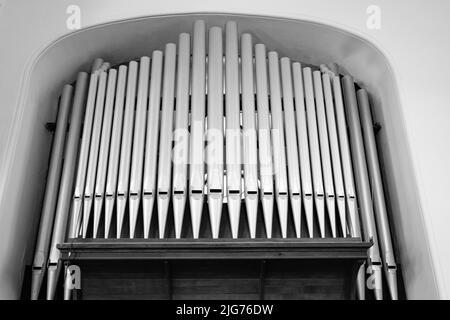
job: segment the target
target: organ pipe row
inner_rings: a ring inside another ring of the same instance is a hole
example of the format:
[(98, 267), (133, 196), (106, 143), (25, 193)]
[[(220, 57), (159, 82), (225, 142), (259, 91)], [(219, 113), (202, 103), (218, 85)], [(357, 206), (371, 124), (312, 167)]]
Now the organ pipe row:
[[(133, 238), (137, 237), (150, 238), (155, 218), (158, 238), (168, 238), (172, 222), (175, 238), (186, 237), (185, 226), (190, 223), (193, 238), (200, 238), (201, 220), (208, 214), (212, 238), (221, 238), (222, 212), (227, 212), (232, 238), (239, 238), (242, 227), (247, 228), (250, 238), (257, 238), (258, 216), (261, 212), (265, 239), (273, 237), (274, 217), (276, 213), (281, 237), (287, 239), (290, 220), (296, 237), (360, 237), (372, 242), (367, 263), (379, 286), (375, 288), (375, 298), (382, 299), (381, 280), (383, 269), (392, 299), (397, 299), (396, 268), (367, 92), (363, 88), (356, 92), (354, 80), (349, 75), (342, 78), (323, 64), (318, 70), (267, 50), (264, 44), (253, 44), (252, 36), (246, 32), (239, 37), (236, 22), (227, 22), (224, 33), (221, 27), (206, 28), (204, 21), (195, 21), (192, 39), (186, 32), (179, 35), (178, 44), (168, 43), (165, 47), (128, 64), (114, 67), (100, 59), (94, 61), (90, 75), (80, 71), (74, 88), (67, 84), (62, 93), (33, 268), (32, 299), (38, 297), (44, 273), (48, 272), (47, 299), (53, 298), (60, 267), (58, 245), (68, 238)], [(366, 270), (362, 267), (358, 275), (358, 296), (364, 299)], [(240, 226), (241, 216), (245, 213), (248, 226)]]

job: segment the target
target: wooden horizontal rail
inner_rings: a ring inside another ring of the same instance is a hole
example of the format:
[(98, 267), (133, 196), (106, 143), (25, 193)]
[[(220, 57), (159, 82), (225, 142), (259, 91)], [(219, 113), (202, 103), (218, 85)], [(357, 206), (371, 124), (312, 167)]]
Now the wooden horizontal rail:
[(367, 258), (367, 250), (372, 244), (355, 238), (329, 239), (305, 239), (254, 239), (250, 240), (234, 239), (181, 239), (153, 239), (149, 240), (137, 239), (70, 239), (65, 243), (57, 245), (62, 254), (62, 260), (145, 260), (220, 259), (306, 259), (363, 260)]

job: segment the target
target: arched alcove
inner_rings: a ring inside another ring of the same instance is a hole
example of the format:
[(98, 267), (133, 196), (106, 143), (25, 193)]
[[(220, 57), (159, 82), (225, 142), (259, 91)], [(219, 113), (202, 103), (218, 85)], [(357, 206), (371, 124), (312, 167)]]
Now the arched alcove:
[(230, 18), (238, 23), (240, 33), (248, 32), (253, 35), (255, 43), (264, 43), (269, 50), (276, 50), (282, 56), (314, 65), (335, 62), (341, 66), (342, 70), (352, 75), (358, 83), (369, 91), (375, 120), (381, 124), (382, 128), (378, 135), (379, 150), (383, 167), (393, 231), (397, 250), (397, 259), (401, 263), (408, 297), (413, 298), (436, 296), (435, 280), (432, 272), (423, 273), (433, 269), (420, 206), (418, 202), (416, 179), (412, 171), (409, 148), (405, 135), (395, 75), (388, 59), (378, 47), (353, 34), (321, 24), (296, 20), (244, 15), (216, 14), (187, 14), (185, 15), (155, 16), (104, 24), (78, 31), (49, 44), (31, 65), (26, 73), (19, 112), (20, 128), (18, 143), (15, 154), (10, 159), (11, 163), (5, 195), (9, 200), (8, 212), (3, 214), (2, 230), (10, 243), (0, 254), (0, 267), (2, 296), (18, 297), (24, 273), (24, 267), (31, 262), (44, 188), (51, 145), (51, 136), (45, 128), (45, 123), (54, 121), (59, 92), (64, 84), (74, 81), (78, 70), (89, 70), (89, 65), (94, 58), (101, 57), (113, 64), (134, 59), (143, 55), (148, 55), (155, 49), (162, 49), (167, 42), (176, 42), (179, 32), (190, 32), (195, 19), (204, 19), (208, 26), (216, 25), (223, 26)]

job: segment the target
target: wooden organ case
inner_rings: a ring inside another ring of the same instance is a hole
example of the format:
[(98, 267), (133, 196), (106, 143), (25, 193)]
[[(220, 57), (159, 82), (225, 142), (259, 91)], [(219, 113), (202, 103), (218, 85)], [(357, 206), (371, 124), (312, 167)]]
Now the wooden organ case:
[[(111, 65), (99, 58), (95, 60), (89, 73), (80, 71), (76, 83), (64, 87), (61, 97), (32, 274), (31, 298), (134, 299), (309, 299), (398, 298), (397, 274), (367, 92), (356, 85), (350, 75), (343, 75), (336, 64), (313, 66), (279, 56), (276, 50), (254, 40), (249, 32), (240, 34), (236, 22), (230, 21), (223, 26), (207, 26), (203, 20), (194, 22), (192, 34), (181, 33), (177, 42), (126, 63)], [(81, 289), (73, 288), (76, 281)]]

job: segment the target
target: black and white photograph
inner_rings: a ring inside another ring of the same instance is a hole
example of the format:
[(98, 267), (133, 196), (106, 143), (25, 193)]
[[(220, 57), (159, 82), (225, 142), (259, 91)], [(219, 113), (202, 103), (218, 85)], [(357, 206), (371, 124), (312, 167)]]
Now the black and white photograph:
[(0, 0), (0, 300), (40, 300), (30, 304), (47, 304), (46, 300), (148, 300), (159, 300), (160, 316), (198, 319), (259, 318), (291, 314), (300, 300), (367, 300), (374, 308), (384, 300), (450, 300), (450, 81), (450, 1), (446, 0), (163, 0)]

